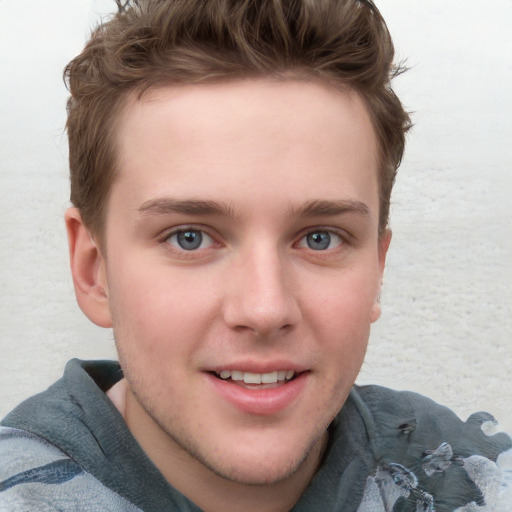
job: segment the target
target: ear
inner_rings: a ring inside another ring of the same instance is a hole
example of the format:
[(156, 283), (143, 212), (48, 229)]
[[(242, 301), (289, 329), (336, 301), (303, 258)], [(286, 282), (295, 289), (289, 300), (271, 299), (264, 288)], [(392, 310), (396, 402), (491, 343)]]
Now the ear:
[(371, 323), (375, 322), (380, 317), (381, 313), (380, 294), (385, 266), (386, 258), (392, 236), (392, 230), (386, 229), (385, 233), (381, 236), (378, 243), (379, 247), (378, 246), (379, 280), (379, 285), (372, 310), (371, 317)]
[(105, 269), (105, 261), (98, 246), (84, 224), (78, 208), (70, 208), (66, 211), (65, 218), (68, 240), (71, 270), (77, 302), (84, 313), (92, 322), (102, 327), (111, 327), (112, 324), (108, 296), (108, 288)]

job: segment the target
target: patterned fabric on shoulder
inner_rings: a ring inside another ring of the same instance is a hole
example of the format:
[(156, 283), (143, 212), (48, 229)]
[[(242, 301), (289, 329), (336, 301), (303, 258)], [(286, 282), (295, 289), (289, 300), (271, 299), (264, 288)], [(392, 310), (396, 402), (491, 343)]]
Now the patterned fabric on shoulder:
[[(464, 425), (463, 431), (466, 437), (457, 440), (457, 448), (452, 443), (445, 441), (435, 447), (425, 446), (414, 467), (406, 467), (398, 462), (380, 464), (374, 473), (367, 478), (364, 495), (357, 512), (510, 512), (512, 508), (512, 445), (509, 437), (500, 431), (498, 423), (491, 414), (480, 412), (470, 416)], [(475, 448), (475, 454), (468, 453), (472, 444)], [(499, 450), (508, 446), (503, 452)]]

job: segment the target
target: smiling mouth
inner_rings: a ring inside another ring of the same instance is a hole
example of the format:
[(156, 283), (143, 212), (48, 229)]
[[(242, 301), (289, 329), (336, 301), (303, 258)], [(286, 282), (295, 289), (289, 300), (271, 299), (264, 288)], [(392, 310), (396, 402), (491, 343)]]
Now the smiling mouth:
[[(308, 388), (310, 369), (296, 367), (292, 371), (287, 363), (281, 363), (283, 369), (268, 372), (260, 373), (231, 369), (218, 368), (207, 372), (208, 380), (219, 397), (233, 406), (240, 412), (251, 415), (266, 416), (277, 414), (291, 407)], [(247, 364), (246, 368), (257, 369)]]
[(295, 371), (291, 370), (282, 370), (265, 373), (254, 373), (235, 370), (224, 370), (219, 372), (213, 372), (214, 375), (221, 380), (242, 386), (257, 389), (261, 389), (265, 387), (277, 387), (293, 380), (297, 375)]

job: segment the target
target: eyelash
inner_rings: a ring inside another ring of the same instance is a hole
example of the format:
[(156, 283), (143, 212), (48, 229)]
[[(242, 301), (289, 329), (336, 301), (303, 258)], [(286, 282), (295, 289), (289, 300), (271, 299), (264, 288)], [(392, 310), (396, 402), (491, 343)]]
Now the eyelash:
[(345, 233), (335, 229), (326, 227), (316, 227), (312, 229), (309, 229), (301, 234), (298, 240), (294, 245), (299, 246), (304, 239), (306, 244), (308, 244), (307, 237), (314, 234), (327, 234), (330, 236), (329, 243), (332, 242), (333, 236), (339, 239), (339, 243), (336, 247), (328, 249), (320, 249), (316, 250), (310, 247), (304, 247), (305, 249), (309, 249), (316, 253), (331, 253), (334, 251), (340, 250), (340, 248), (348, 244), (348, 237)]
[[(181, 233), (192, 232), (197, 232), (202, 233), (203, 237), (205, 234), (211, 241), (212, 246), (216, 245), (220, 246), (221, 244), (216, 241), (216, 237), (211, 234), (204, 226), (184, 225), (167, 231), (158, 239), (158, 243), (164, 246), (168, 252), (172, 254), (173, 257), (178, 257), (183, 259), (196, 258), (201, 249), (191, 250), (187, 250), (183, 248), (180, 249), (171, 245), (170, 240), (173, 236), (177, 236)], [(206, 247), (203, 251), (208, 249), (210, 247)]]
[[(220, 247), (222, 244), (217, 241), (217, 237), (212, 234), (205, 226), (183, 225), (165, 232), (158, 240), (159, 244), (162, 244), (174, 257), (178, 257), (183, 259), (196, 258), (204, 251), (216, 245)], [(313, 254), (317, 257), (325, 257), (329, 255), (340, 253), (347, 248), (347, 245), (351, 245), (350, 237), (345, 231), (323, 226), (316, 226), (300, 232), (296, 240), (292, 246)], [(203, 233), (212, 241), (208, 247), (189, 250), (175, 247), (169, 242), (171, 238), (187, 231)], [(339, 239), (339, 243), (335, 248), (315, 250), (310, 247), (301, 247), (299, 244), (309, 236), (316, 233), (326, 233), (332, 236), (333, 235)]]

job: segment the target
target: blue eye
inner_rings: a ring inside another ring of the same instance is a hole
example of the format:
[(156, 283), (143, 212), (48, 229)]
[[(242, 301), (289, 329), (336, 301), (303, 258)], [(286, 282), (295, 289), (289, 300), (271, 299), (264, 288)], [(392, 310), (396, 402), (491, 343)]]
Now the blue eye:
[(330, 233), (326, 232), (314, 232), (316, 233), (311, 233), (306, 236), (307, 244), (310, 249), (317, 250), (324, 250), (328, 248), (331, 241), (331, 237)]
[(343, 244), (342, 237), (335, 233), (325, 230), (320, 230), (316, 231), (313, 231), (304, 236), (300, 241), (298, 245), (315, 251), (322, 251), (338, 247)]
[(213, 242), (212, 238), (201, 230), (193, 229), (185, 229), (176, 232), (170, 235), (167, 240), (169, 244), (177, 248), (187, 251), (194, 251), (209, 245)]

